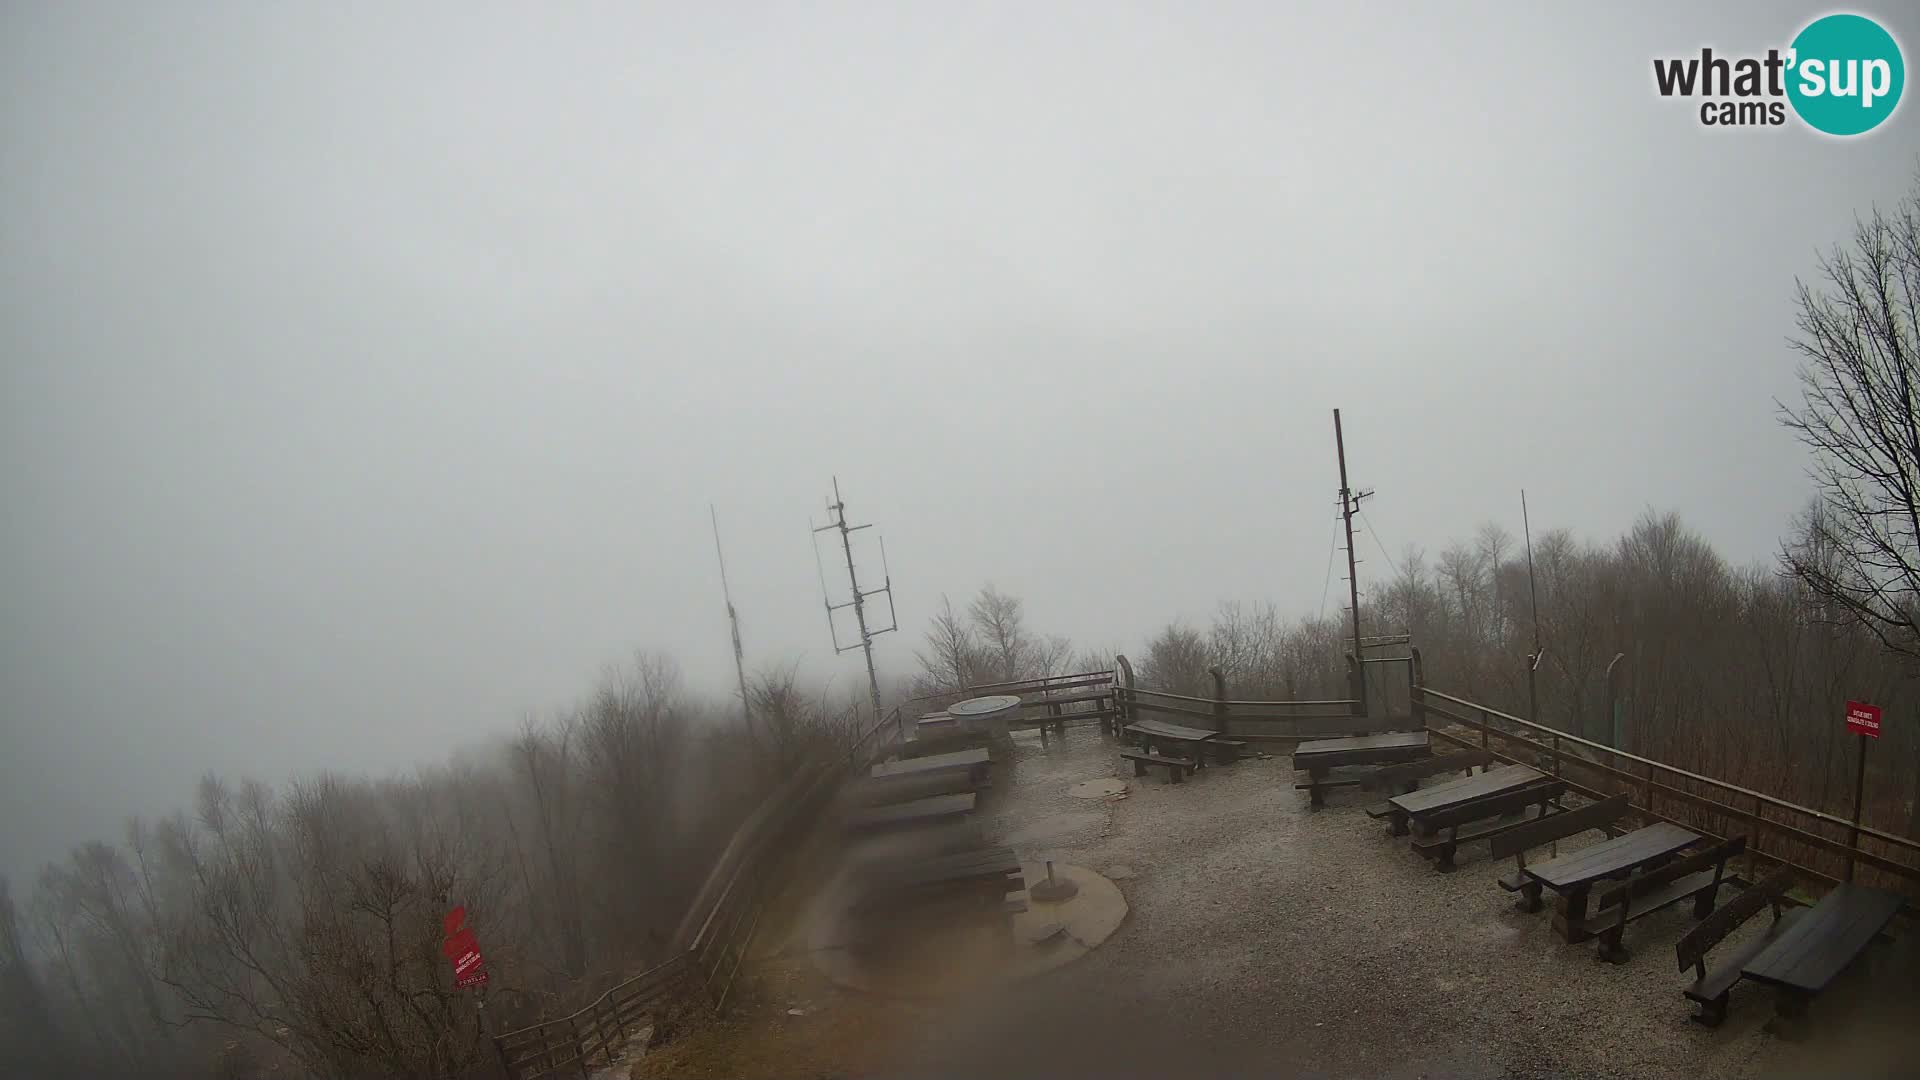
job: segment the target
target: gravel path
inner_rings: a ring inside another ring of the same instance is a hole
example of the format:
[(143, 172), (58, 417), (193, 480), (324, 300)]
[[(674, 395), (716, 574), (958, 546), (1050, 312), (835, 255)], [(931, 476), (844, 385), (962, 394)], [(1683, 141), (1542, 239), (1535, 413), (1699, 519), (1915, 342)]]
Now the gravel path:
[(1074, 799), (1066, 790), (1079, 780), (1120, 775), (1114, 747), (1094, 729), (1081, 727), (1044, 749), (1022, 737), (983, 811), (986, 823), (1025, 859), (1057, 858), (1115, 874), (1133, 910), (1118, 932), (1083, 961), (991, 1000), (954, 1008), (910, 1042), (905, 1071), (927, 1076), (1140, 1075), (1721, 1077), (1850, 1073), (1910, 1076), (1919, 1046), (1911, 1021), (1920, 1011), (1913, 942), (1878, 950), (1870, 971), (1816, 1002), (1808, 1042), (1787, 1043), (1764, 1031), (1772, 1000), (1752, 987), (1737, 988), (1729, 1023), (1713, 1032), (1690, 1023), (1671, 947), (1689, 921), (1685, 905), (1634, 923), (1626, 937), (1635, 959), (1618, 967), (1597, 962), (1592, 945), (1568, 946), (1551, 935), (1550, 914), (1520, 915), (1480, 844), (1462, 850), (1460, 872), (1442, 876), (1361, 812), (1358, 792), (1336, 792), (1327, 811), (1309, 813), (1284, 755), (1207, 770), (1182, 785), (1129, 777), (1130, 795), (1118, 801)]

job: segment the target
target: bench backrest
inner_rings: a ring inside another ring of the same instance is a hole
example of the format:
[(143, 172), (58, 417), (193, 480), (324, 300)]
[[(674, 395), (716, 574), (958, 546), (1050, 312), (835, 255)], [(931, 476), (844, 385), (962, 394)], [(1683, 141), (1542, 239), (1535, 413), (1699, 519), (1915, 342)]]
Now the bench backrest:
[(1496, 859), (1519, 855), (1532, 848), (1591, 829), (1605, 826), (1625, 815), (1630, 807), (1630, 796), (1621, 794), (1602, 801), (1549, 817), (1496, 836), (1491, 841), (1492, 857)]
[(1773, 908), (1775, 918), (1779, 918), (1781, 897), (1795, 884), (1794, 872), (1789, 868), (1782, 868), (1755, 886), (1744, 891), (1725, 903), (1683, 935), (1676, 945), (1678, 968), (1683, 971), (1703, 965), (1706, 954), (1740, 925), (1769, 905)]
[(1444, 809), (1425, 816), (1423, 823), (1433, 829), (1456, 827), (1469, 822), (1478, 821), (1519, 811), (1529, 806), (1560, 798), (1568, 789), (1564, 782), (1552, 781), (1502, 793)]
[(1725, 862), (1745, 851), (1747, 839), (1743, 836), (1713, 845), (1698, 852), (1675, 859), (1662, 866), (1636, 875), (1609, 890), (1599, 898), (1598, 909), (1603, 910), (1621, 904), (1681, 878), (1708, 868), (1716, 868), (1716, 880), (1724, 871)]
[(1436, 756), (1416, 761), (1384, 767), (1363, 778), (1362, 787), (1366, 790), (1390, 790), (1426, 777), (1448, 772), (1463, 771), (1475, 766), (1485, 767), (1491, 764), (1493, 755), (1481, 750), (1471, 750), (1463, 752)]

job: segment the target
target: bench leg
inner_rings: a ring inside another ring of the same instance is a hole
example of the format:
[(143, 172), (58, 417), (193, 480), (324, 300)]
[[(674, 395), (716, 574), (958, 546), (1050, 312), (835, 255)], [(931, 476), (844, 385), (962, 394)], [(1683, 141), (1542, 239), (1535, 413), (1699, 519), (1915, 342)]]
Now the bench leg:
[(1710, 888), (1695, 895), (1694, 900), (1694, 919), (1702, 920), (1712, 915), (1716, 905), (1717, 884), (1715, 888)]
[(1323, 785), (1328, 772), (1322, 768), (1309, 769), (1310, 785), (1309, 791), (1310, 799), (1310, 808), (1316, 810), (1324, 808), (1325, 804), (1325, 790)]
[(1407, 814), (1396, 810), (1391, 813), (1390, 824), (1390, 835), (1398, 837), (1407, 835), (1409, 831)]
[(1178, 765), (1173, 765), (1169, 766), (1165, 766), (1168, 774), (1168, 782), (1171, 784), (1178, 784), (1183, 782), (1186, 770), (1182, 767)]
[(1556, 905), (1554, 928), (1570, 944), (1587, 940), (1589, 936), (1579, 925), (1585, 921), (1589, 897), (1589, 889), (1579, 889), (1562, 895)]
[(1457, 846), (1455, 839), (1455, 830), (1449, 830), (1447, 840), (1437, 851), (1437, 861), (1436, 870), (1442, 873), (1451, 873), (1458, 869), (1454, 858)]
[(1540, 882), (1528, 880), (1520, 889), (1521, 897), (1520, 909), (1526, 913), (1538, 913), (1543, 907), (1543, 887)]
[(1136, 759), (1132, 759), (1135, 777), (1143, 777), (1147, 775), (1148, 771), (1147, 762)]
[(1598, 960), (1617, 965), (1627, 963), (1631, 958), (1631, 953), (1622, 943), (1624, 928), (1618, 924), (1599, 934)]
[(1709, 1028), (1715, 1028), (1721, 1025), (1725, 1018), (1728, 1006), (1730, 993), (1723, 993), (1709, 1002), (1700, 1003), (1700, 1010), (1690, 1018), (1695, 1022)]

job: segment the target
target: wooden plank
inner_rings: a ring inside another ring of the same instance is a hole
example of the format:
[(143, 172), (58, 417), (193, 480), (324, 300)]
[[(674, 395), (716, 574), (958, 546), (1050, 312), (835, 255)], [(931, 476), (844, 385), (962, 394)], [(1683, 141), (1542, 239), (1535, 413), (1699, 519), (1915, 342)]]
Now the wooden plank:
[(929, 774), (897, 776), (880, 779), (863, 779), (848, 785), (848, 800), (863, 806), (881, 805), (913, 801), (934, 796), (976, 791), (982, 786), (982, 782), (967, 772), (948, 770)]
[(1772, 944), (1743, 966), (1742, 975), (1765, 983), (1811, 993), (1823, 991), (1889, 923), (1902, 906), (1902, 898), (1893, 892), (1842, 882), (1805, 913)]
[(1491, 765), (1492, 756), (1479, 750), (1432, 756), (1419, 760), (1386, 766), (1366, 776), (1362, 781), (1362, 787), (1367, 790), (1392, 792), (1403, 786), (1414, 785), (1421, 779), (1447, 772), (1463, 771), (1476, 766), (1487, 767)]
[(1792, 869), (1782, 869), (1718, 907), (1713, 913), (1686, 933), (1675, 946), (1679, 970), (1701, 966), (1708, 952), (1735, 929), (1764, 908), (1772, 905), (1778, 918), (1782, 895), (1794, 884)]
[(1626, 814), (1630, 806), (1630, 796), (1622, 794), (1563, 813), (1506, 834), (1492, 842), (1492, 857), (1498, 859), (1521, 854), (1530, 849), (1591, 829), (1602, 828)]
[(1204, 741), (1217, 737), (1218, 732), (1150, 719), (1136, 722), (1127, 726), (1129, 730), (1140, 734), (1186, 741)]
[(1529, 785), (1544, 779), (1544, 774), (1527, 766), (1512, 765), (1395, 797), (1387, 800), (1400, 812), (1416, 818), (1425, 813), (1457, 803), (1486, 797)]
[(1661, 822), (1544, 862), (1528, 866), (1523, 870), (1527, 876), (1558, 892), (1582, 887), (1604, 878), (1625, 873), (1646, 863), (1674, 853), (1702, 839), (1699, 834), (1666, 822)]
[(1300, 743), (1292, 754), (1295, 769), (1321, 769), (1352, 765), (1390, 763), (1426, 756), (1431, 753), (1426, 732), (1408, 732), (1319, 740)]
[(910, 802), (872, 807), (856, 812), (847, 818), (847, 827), (855, 829), (905, 825), (954, 817), (970, 812), (975, 808), (975, 794), (963, 793), (921, 799)]
[(877, 764), (871, 768), (870, 775), (876, 779), (913, 775), (952, 769), (967, 770), (986, 767), (991, 762), (987, 749), (971, 749)]

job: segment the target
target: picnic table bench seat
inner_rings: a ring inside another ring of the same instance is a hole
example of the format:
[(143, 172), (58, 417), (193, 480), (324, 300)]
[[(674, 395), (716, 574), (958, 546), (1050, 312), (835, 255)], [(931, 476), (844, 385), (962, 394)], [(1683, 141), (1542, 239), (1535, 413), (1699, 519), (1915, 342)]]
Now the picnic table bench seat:
[(1333, 768), (1369, 765), (1389, 765), (1427, 757), (1432, 752), (1426, 731), (1351, 736), (1303, 741), (1296, 745), (1292, 757), (1293, 768), (1309, 774), (1308, 782), (1294, 787), (1309, 791), (1309, 806), (1317, 809), (1325, 806), (1325, 791), (1334, 787), (1354, 786), (1361, 782), (1357, 779), (1332, 780), (1328, 777)]
[(1599, 938), (1598, 958), (1614, 964), (1625, 963), (1632, 955), (1621, 942), (1627, 923), (1689, 898), (1694, 899), (1694, 919), (1704, 919), (1713, 913), (1728, 861), (1746, 850), (1746, 837), (1738, 837), (1633, 876), (1600, 896), (1596, 912), (1586, 920), (1581, 930)]
[[(1425, 816), (1420, 823), (1428, 835), (1414, 839), (1411, 846), (1415, 852), (1435, 861), (1439, 872), (1450, 873), (1456, 869), (1455, 855), (1459, 845), (1492, 838), (1559, 812), (1559, 801), (1567, 792), (1567, 784), (1559, 781), (1547, 781), (1450, 806)], [(1537, 808), (1536, 815), (1523, 821), (1501, 823), (1497, 821), (1517, 813), (1524, 814), (1529, 808)], [(1463, 827), (1490, 819), (1497, 823), (1462, 833)]]
[[(1741, 978), (1744, 965), (1771, 945), (1802, 912), (1798, 909), (1783, 911), (1783, 898), (1794, 883), (1793, 870), (1784, 868), (1725, 903), (1682, 936), (1675, 946), (1679, 970), (1694, 969), (1695, 980), (1681, 991), (1684, 997), (1700, 1006), (1690, 1019), (1707, 1027), (1717, 1027), (1724, 1021), (1732, 988)], [(1755, 914), (1770, 907), (1773, 919), (1767, 929), (1730, 952), (1722, 954), (1711, 969), (1706, 959), (1710, 951)]]
[(982, 791), (991, 786), (991, 781), (963, 771), (949, 771), (920, 775), (910, 775), (876, 779), (871, 777), (857, 780), (848, 785), (848, 800), (859, 805), (886, 805), (942, 795)]
[(849, 814), (844, 822), (849, 831), (858, 831), (911, 826), (956, 820), (975, 809), (976, 797), (971, 791), (937, 796), (899, 803), (870, 806)]
[(1450, 807), (1494, 797), (1510, 791), (1535, 785), (1545, 780), (1545, 774), (1524, 765), (1510, 765), (1389, 798), (1391, 834), (1395, 836), (1407, 835), (1410, 825)]
[(1165, 768), (1168, 783), (1179, 783), (1183, 781), (1185, 774), (1197, 768), (1196, 763), (1189, 759), (1162, 755), (1146, 751), (1132, 750), (1123, 750), (1120, 754), (1120, 758), (1132, 761), (1135, 777), (1146, 777), (1150, 766)]
[(1626, 814), (1630, 806), (1630, 796), (1621, 794), (1536, 821), (1491, 840), (1491, 857), (1497, 860), (1512, 856), (1516, 866), (1512, 873), (1496, 880), (1505, 891), (1523, 893), (1522, 911), (1537, 912), (1542, 906), (1542, 885), (1528, 876), (1526, 859), (1528, 850), (1593, 829), (1611, 829), (1612, 825)]
[(1571, 944), (1588, 938), (1587, 921), (1589, 899), (1595, 886), (1608, 880), (1625, 878), (1644, 867), (1659, 867), (1684, 849), (1702, 840), (1700, 835), (1670, 822), (1662, 821), (1543, 862), (1526, 866), (1522, 872), (1535, 883), (1556, 893), (1554, 930)]
[(1791, 1019), (1803, 1015), (1812, 997), (1824, 991), (1883, 932), (1905, 902), (1899, 893), (1843, 882), (1782, 930), (1771, 942), (1742, 966), (1742, 976), (1777, 988), (1776, 1013)]

